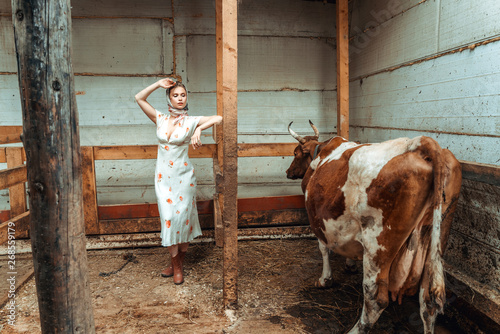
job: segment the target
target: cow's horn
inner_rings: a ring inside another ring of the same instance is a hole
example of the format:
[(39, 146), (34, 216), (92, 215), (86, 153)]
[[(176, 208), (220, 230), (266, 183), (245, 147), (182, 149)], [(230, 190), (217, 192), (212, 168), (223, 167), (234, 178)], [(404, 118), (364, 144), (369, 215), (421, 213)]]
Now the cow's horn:
[(291, 124), (292, 126), (293, 121), (289, 123), (288, 130), (290, 134), (291, 134), (293, 138), (294, 138), (302, 144), (304, 144), (305, 143), (305, 139), (297, 134), (291, 129)]
[(320, 134), (318, 129), (317, 128), (311, 121), (310, 119), (309, 122), (311, 126), (314, 131), (316, 138), (318, 139)]

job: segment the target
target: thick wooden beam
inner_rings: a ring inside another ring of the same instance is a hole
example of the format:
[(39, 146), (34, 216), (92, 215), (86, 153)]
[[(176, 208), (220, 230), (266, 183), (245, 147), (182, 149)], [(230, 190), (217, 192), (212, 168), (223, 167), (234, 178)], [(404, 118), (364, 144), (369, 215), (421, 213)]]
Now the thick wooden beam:
[(235, 309), (237, 305), (238, 246), (237, 213), (237, 160), (238, 156), (237, 139), (237, 62), (238, 58), (237, 33), (237, 0), (216, 0), (216, 24), (217, 82), (217, 99), (222, 100), (218, 105), (222, 110), (217, 112), (223, 116), (222, 139), (222, 153), (223, 157), (222, 170), (223, 175), (222, 188), (222, 215), (224, 230), (223, 294), (224, 306), (228, 309)]
[(349, 41), (348, 18), (348, 0), (336, 0), (336, 20), (337, 50), (337, 134), (349, 140)]
[(20, 93), (23, 116), (24, 145), (26, 150), (28, 183), (30, 194), (30, 230), (34, 268), (42, 333), (95, 333), (94, 322), (88, 276), (82, 200), (82, 184), (78, 118), (71, 61), (71, 8), (69, 0), (12, 0), (12, 7)]

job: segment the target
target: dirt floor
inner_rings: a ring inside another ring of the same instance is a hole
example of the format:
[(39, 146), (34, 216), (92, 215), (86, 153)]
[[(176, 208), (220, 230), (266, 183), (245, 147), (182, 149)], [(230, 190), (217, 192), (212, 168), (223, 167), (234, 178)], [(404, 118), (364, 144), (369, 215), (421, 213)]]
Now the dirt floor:
[[(316, 239), (289, 240), (246, 241), (239, 243), (239, 273), (238, 284), (239, 308), (236, 321), (231, 322), (226, 318), (222, 304), (222, 249), (212, 244), (193, 244), (187, 253), (185, 267), (185, 283), (179, 286), (174, 285), (171, 278), (161, 278), (158, 273), (168, 264), (167, 248), (158, 248), (94, 251), (89, 251), (88, 255), (92, 296), (96, 329), (97, 333), (272, 333), (346, 333), (360, 316), (362, 304), (361, 283), (361, 266), (355, 275), (344, 271), (344, 259), (338, 256), (332, 256), (335, 286), (326, 290), (317, 289), (313, 286), (321, 274), (322, 262)], [(40, 333), (39, 318), (34, 278), (32, 278), (16, 293), (17, 315), (15, 326), (7, 324), (5, 307), (0, 310), (0, 333)], [(377, 323), (372, 333), (385, 333), (410, 334), (423, 332), (416, 299), (407, 298), (401, 306), (394, 303), (389, 306)], [(465, 333), (461, 329), (454, 327), (446, 314), (438, 317), (438, 326), (436, 333)], [(24, 267), (29, 266), (30, 258), (25, 256)], [(6, 261), (2, 258), (2, 272)]]

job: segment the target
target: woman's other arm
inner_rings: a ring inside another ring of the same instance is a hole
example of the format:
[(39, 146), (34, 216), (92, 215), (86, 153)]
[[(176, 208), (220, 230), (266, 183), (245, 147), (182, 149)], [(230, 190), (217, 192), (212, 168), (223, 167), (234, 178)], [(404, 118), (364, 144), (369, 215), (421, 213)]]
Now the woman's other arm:
[(213, 116), (205, 116), (201, 118), (193, 135), (191, 138), (191, 142), (194, 149), (196, 149), (202, 146), (201, 139), (201, 131), (211, 127), (214, 125), (223, 123), (222, 122), (222, 116), (215, 115)]
[(156, 112), (155, 108), (150, 105), (147, 99), (151, 93), (160, 87), (167, 89), (175, 84), (173, 80), (166, 78), (167, 79), (162, 79), (156, 82), (145, 88), (141, 91), (135, 95), (135, 98), (140, 107), (147, 116), (156, 124)]

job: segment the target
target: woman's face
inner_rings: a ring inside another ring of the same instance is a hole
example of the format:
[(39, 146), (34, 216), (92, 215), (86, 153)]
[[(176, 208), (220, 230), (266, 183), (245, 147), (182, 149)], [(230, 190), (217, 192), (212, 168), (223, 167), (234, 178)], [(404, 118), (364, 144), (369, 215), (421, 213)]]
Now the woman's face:
[(170, 91), (170, 100), (172, 104), (172, 106), (176, 109), (183, 109), (186, 105), (187, 101), (186, 90), (182, 87), (177, 87)]

